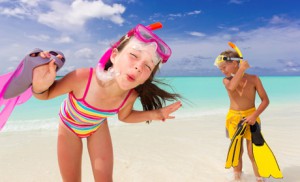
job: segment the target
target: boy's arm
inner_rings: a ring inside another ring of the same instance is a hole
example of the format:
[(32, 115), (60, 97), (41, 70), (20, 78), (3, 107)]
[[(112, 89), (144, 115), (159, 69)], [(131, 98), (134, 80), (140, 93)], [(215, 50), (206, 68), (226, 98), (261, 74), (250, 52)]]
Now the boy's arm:
[(248, 63), (248, 61), (244, 60), (240, 63), (240, 66), (238, 70), (231, 80), (225, 79), (224, 78), (223, 82), (227, 90), (231, 91), (235, 91), (243, 77), (246, 69), (248, 69), (250, 67)]
[(257, 116), (258, 117), (266, 108), (269, 104), (269, 99), (267, 94), (264, 88), (260, 79), (258, 78), (260, 77), (256, 77), (256, 89), (259, 96), (261, 100), (261, 104), (258, 107), (256, 112), (255, 112)]
[(129, 104), (120, 110), (119, 115), (118, 113), (119, 120), (125, 122), (130, 123), (134, 123), (147, 121), (156, 120), (160, 120), (164, 121), (166, 119), (174, 119), (175, 117), (169, 115), (179, 109), (181, 106), (181, 102), (179, 101), (176, 102), (160, 109), (145, 111), (140, 111), (132, 110), (133, 106), (133, 102)]
[(269, 104), (269, 99), (267, 94), (260, 79), (256, 75), (255, 80), (255, 86), (258, 94), (261, 100), (261, 101), (260, 105), (259, 105), (254, 113), (250, 116), (246, 118), (245, 122), (247, 122), (251, 125), (255, 124), (256, 120), (256, 118), (260, 116), (260, 115), (266, 108)]

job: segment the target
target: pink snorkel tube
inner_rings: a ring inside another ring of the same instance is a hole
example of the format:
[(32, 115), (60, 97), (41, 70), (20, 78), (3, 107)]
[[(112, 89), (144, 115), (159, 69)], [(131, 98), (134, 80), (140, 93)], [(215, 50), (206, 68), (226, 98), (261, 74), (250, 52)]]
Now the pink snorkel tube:
[[(114, 77), (116, 73), (109, 71), (111, 70), (105, 71), (104, 69), (106, 64), (110, 58), (113, 49), (119, 46), (120, 42), (121, 41), (118, 41), (110, 48), (106, 51), (100, 59), (97, 66), (97, 72), (96, 70), (97, 76), (100, 80), (101, 80), (105, 81), (110, 80)], [(153, 31), (155, 31), (154, 30), (162, 28), (162, 24), (160, 22), (156, 22), (156, 23), (151, 24), (146, 27)]]

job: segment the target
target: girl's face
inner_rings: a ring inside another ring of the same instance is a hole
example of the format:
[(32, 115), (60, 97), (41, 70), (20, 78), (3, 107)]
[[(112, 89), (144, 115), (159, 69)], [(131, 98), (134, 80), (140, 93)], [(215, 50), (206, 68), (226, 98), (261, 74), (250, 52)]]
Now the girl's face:
[(219, 66), (220, 71), (227, 77), (229, 77), (233, 74), (235, 74), (238, 68), (238, 65), (236, 61), (226, 61), (222, 63)]
[(124, 47), (124, 49), (120, 52), (116, 49), (114, 49), (111, 56), (111, 60), (113, 64), (113, 68), (117, 70), (120, 74), (120, 75), (116, 77), (116, 80), (122, 90), (128, 90), (136, 87), (139, 85), (144, 83), (150, 76), (152, 72), (156, 65), (155, 64), (153, 60), (154, 59), (153, 54), (154, 56), (153, 51), (156, 51), (149, 47), (146, 46), (142, 48), (144, 49), (138, 50), (140, 49), (135, 49), (130, 42)]

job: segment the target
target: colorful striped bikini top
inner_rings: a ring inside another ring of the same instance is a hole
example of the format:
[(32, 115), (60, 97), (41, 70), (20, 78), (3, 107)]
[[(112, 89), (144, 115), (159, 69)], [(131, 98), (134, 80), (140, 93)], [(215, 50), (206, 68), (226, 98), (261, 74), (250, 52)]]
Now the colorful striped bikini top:
[(90, 84), (93, 73), (93, 68), (91, 68), (88, 82), (85, 90), (84, 95), (81, 99), (77, 99), (73, 93), (74, 92), (69, 93), (67, 98), (62, 103), (59, 115), (63, 123), (72, 131), (79, 137), (82, 138), (87, 137), (94, 133), (106, 119), (106, 118), (114, 115), (118, 113), (120, 109), (125, 103), (132, 91), (131, 89), (121, 104), (117, 109), (107, 110), (103, 110), (92, 106), (88, 104), (85, 100), (85, 98), (89, 89)]

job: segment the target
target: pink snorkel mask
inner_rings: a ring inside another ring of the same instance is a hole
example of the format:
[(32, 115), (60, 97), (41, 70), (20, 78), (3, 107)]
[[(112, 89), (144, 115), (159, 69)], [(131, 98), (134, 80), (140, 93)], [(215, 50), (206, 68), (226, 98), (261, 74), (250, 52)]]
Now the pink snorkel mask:
[[(162, 40), (156, 35), (151, 31), (161, 28), (162, 28), (162, 24), (159, 22), (157, 22), (146, 27), (146, 26), (139, 24), (134, 28), (129, 31), (126, 35), (125, 39), (123, 41), (128, 39), (133, 36), (140, 42), (140, 45), (145, 44), (156, 44), (155, 49), (156, 49), (156, 53), (159, 58), (159, 61), (155, 61), (155, 62), (159, 62), (166, 63), (169, 58), (170, 57), (172, 52), (169, 46)], [(112, 67), (110, 68), (106, 71), (104, 69), (106, 64), (110, 58), (113, 49), (119, 46), (119, 45), (123, 43), (119, 41), (118, 42), (114, 44), (111, 48), (106, 51), (99, 61), (96, 70), (96, 74), (98, 78), (99, 79), (103, 81), (108, 81), (112, 79), (119, 74), (118, 72), (114, 71)]]

